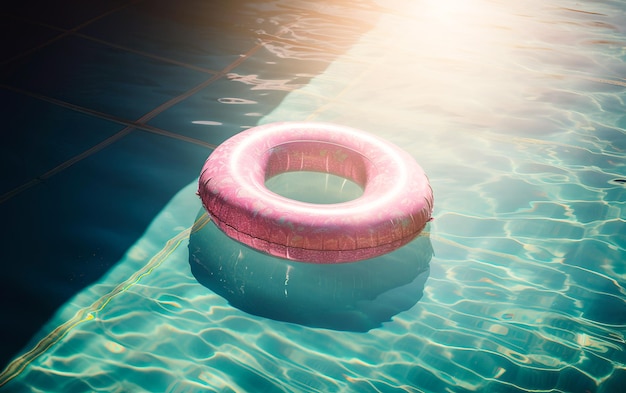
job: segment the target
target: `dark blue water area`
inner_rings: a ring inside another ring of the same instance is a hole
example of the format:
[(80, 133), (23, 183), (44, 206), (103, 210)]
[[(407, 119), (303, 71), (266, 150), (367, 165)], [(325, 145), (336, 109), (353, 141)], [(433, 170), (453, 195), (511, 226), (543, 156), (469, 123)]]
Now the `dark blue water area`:
[(205, 212), (201, 210), (189, 240), (189, 261), (192, 273), (201, 284), (228, 300), (231, 305), (251, 314), (312, 327), (319, 327), (344, 331), (365, 332), (379, 327), (397, 314), (414, 306), (422, 297), (425, 283), (428, 278), (433, 249), (428, 234), (424, 232), (410, 243), (386, 255), (357, 262), (338, 264), (322, 264), (290, 261), (270, 256), (242, 244), (228, 237), (212, 223), (201, 220)]

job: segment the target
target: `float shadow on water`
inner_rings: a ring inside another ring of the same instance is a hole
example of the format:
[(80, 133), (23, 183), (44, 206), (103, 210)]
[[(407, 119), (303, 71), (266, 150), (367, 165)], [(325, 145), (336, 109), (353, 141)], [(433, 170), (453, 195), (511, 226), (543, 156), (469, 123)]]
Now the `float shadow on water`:
[(364, 332), (379, 327), (395, 315), (410, 308), (420, 300), (429, 272), (429, 264), (434, 251), (426, 231), (405, 246), (385, 255), (353, 263), (337, 264), (321, 264), (296, 262), (269, 256), (244, 245), (228, 237), (209, 220), (205, 212), (201, 209), (189, 240), (189, 261), (193, 275), (201, 284), (228, 300), (231, 305), (250, 314), (312, 327)]

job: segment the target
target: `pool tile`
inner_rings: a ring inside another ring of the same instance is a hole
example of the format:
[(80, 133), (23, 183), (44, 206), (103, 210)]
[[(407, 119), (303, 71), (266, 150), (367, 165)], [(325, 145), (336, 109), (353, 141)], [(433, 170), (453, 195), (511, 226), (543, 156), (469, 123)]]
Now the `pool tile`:
[(184, 92), (209, 78), (206, 74), (184, 68), (106, 46), (95, 42), (72, 36), (67, 36), (27, 57), (0, 68), (0, 80), (7, 85), (23, 89), (98, 111), (133, 120), (139, 118), (161, 104)]
[(80, 33), (136, 50), (210, 70), (220, 70), (239, 58), (244, 53), (255, 46), (257, 41), (251, 31), (260, 30), (277, 30), (277, 26), (272, 24), (248, 7), (250, 1), (212, 2), (197, 0), (187, 0), (174, 2), (163, 0), (139, 2), (99, 20), (86, 27)]
[(150, 121), (150, 125), (169, 130), (182, 135), (217, 145), (242, 130), (256, 125), (261, 117), (266, 115), (274, 109), (284, 97), (286, 93), (281, 91), (264, 91), (254, 90), (242, 83), (225, 79), (220, 79), (209, 86), (160, 114)]
[(119, 124), (97, 118), (37, 99), (7, 90), (0, 90), (0, 99), (4, 104), (5, 116), (3, 122), (6, 130), (0, 138), (4, 146), (8, 146), (0, 156), (0, 166), (8, 169), (4, 174), (0, 189), (0, 196), (38, 177), (87, 150), (123, 129)]

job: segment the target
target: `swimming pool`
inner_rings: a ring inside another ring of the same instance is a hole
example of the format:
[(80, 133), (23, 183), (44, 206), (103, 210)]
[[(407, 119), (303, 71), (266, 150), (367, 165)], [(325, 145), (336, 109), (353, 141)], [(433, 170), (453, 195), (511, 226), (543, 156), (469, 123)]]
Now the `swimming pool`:
[[(3, 240), (8, 275), (3, 276), (4, 341), (30, 329), (32, 336), (0, 376), (3, 391), (349, 391), (614, 392), (625, 383), (626, 283), (626, 152), (626, 15), (624, 2), (532, 1), (513, 5), (482, 1), (301, 2), (281, 1), (224, 3), (143, 1), (120, 2), (108, 9), (81, 9), (57, 15), (51, 10), (12, 11), (6, 24), (30, 33), (21, 35), (20, 49), (3, 60), (2, 88), (9, 127), (21, 132), (5, 133), (3, 160), (14, 169), (6, 175), (0, 208), (9, 225)], [(195, 182), (202, 164), (215, 145), (248, 126), (283, 120), (329, 121), (356, 127), (389, 139), (412, 154), (428, 174), (435, 193), (435, 219), (393, 270), (414, 268), (407, 282), (390, 283), (395, 297), (374, 304), (396, 305), (392, 311), (358, 324), (308, 320), (297, 304), (283, 304), (292, 320), (231, 306), (226, 285), (212, 287), (193, 271), (190, 255), (208, 244)], [(400, 264), (415, 257), (415, 265)]]

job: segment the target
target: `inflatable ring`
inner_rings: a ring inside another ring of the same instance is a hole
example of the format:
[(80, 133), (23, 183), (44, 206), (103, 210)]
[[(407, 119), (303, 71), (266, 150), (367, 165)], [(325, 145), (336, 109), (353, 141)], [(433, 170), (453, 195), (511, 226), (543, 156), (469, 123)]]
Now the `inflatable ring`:
[[(410, 155), (387, 141), (355, 129), (326, 123), (286, 122), (258, 126), (237, 134), (219, 146), (209, 157), (204, 165), (200, 176), (198, 193), (205, 208), (218, 228), (232, 238), (264, 253), (291, 260), (315, 263), (332, 263), (353, 262), (385, 254), (409, 242), (417, 236), (431, 218), (433, 206), (433, 194), (425, 173)], [(265, 181), (274, 176), (289, 171), (313, 171), (334, 174), (351, 180), (363, 188), (363, 194), (354, 200), (333, 204), (313, 204), (290, 199), (279, 195), (266, 188)]]

